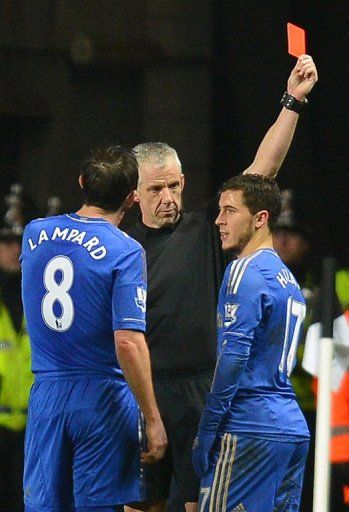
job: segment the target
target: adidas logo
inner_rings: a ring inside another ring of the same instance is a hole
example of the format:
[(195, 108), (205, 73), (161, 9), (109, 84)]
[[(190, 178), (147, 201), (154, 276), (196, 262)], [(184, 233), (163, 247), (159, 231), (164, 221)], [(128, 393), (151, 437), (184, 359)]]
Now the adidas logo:
[(242, 503), (241, 503), (236, 507), (234, 508), (232, 512), (247, 512), (247, 511)]

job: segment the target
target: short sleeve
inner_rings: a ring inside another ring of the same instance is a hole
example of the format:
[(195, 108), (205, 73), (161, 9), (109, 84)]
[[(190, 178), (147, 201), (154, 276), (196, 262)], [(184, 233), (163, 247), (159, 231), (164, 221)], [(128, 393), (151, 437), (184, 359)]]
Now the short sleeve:
[(146, 311), (146, 295), (147, 291), (145, 254), (143, 249), (139, 245), (136, 248), (125, 254), (118, 262), (115, 272), (112, 296), (112, 308), (113, 330), (135, 330), (144, 332), (146, 327), (145, 317)]

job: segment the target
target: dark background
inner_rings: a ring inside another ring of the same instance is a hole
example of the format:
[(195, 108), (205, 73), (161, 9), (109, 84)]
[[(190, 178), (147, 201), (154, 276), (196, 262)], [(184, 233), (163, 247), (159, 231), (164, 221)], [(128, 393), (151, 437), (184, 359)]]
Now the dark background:
[(308, 50), (318, 65), (319, 82), (310, 96), (309, 108), (301, 120), (294, 143), (279, 176), (280, 186), (294, 189), (297, 215), (312, 228), (317, 244), (317, 255), (333, 253), (342, 265), (349, 265), (348, 216), (349, 173), (348, 166), (348, 37), (349, 5), (347, 1), (223, 0), (151, 0), (147, 1), (113, 0), (2, 0), (0, 7), (0, 197), (7, 195), (11, 183), (21, 181), (43, 211), (50, 195), (60, 196), (65, 210), (78, 207), (80, 199), (77, 183), (80, 161), (93, 146), (118, 142), (131, 145), (148, 140), (164, 140), (178, 149), (187, 179), (185, 202), (188, 209), (197, 206), (215, 192), (225, 178), (242, 170), (251, 163), (259, 143), (279, 112), (279, 102), (295, 60), (286, 53), (286, 22), (290, 21), (308, 29)]

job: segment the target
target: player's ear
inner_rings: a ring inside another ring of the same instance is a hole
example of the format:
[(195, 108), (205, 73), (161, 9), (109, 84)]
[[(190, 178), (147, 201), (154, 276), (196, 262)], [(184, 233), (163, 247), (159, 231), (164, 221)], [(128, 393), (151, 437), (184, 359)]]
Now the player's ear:
[(258, 212), (257, 211), (255, 218), (256, 216), (255, 224), (256, 228), (260, 228), (268, 223), (269, 217), (269, 212), (266, 210), (262, 210)]
[(84, 184), (83, 177), (84, 176), (80, 175), (78, 180), (79, 182), (79, 186), (80, 184), (81, 189), (84, 189)]
[(185, 184), (185, 178), (184, 174), (181, 174), (181, 179), (180, 177), (181, 184), (181, 188), (183, 191)]
[(135, 200), (136, 191), (134, 190), (130, 192), (126, 198), (123, 204), (123, 210), (127, 210), (131, 208)]

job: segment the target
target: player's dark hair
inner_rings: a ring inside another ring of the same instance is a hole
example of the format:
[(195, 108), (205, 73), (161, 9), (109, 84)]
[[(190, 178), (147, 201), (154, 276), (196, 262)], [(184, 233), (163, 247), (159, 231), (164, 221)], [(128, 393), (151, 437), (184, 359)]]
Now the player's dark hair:
[(262, 210), (267, 210), (269, 214), (268, 226), (271, 231), (273, 230), (281, 211), (281, 194), (278, 186), (274, 180), (255, 174), (241, 174), (231, 178), (224, 183), (220, 191), (221, 193), (230, 190), (242, 190), (244, 203), (253, 215)]
[(138, 174), (138, 166), (136, 158), (133, 152), (121, 146), (114, 146), (106, 148), (100, 147), (93, 150), (89, 158), (84, 161), (82, 165), (81, 172), (83, 191), (85, 196), (84, 203), (89, 206), (96, 206), (108, 212), (116, 212), (121, 206), (130, 192), (137, 188)]

